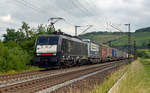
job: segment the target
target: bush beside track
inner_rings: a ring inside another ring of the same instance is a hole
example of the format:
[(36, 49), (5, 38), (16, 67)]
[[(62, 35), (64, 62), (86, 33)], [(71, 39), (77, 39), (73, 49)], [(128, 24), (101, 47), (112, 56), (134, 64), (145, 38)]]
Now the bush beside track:
[(146, 49), (139, 49), (135, 52), (137, 52), (137, 56), (143, 58), (150, 58), (150, 50)]
[(38, 26), (36, 31), (27, 24), (28, 23), (23, 22), (21, 27), (18, 30), (7, 28), (6, 31), (8, 33), (4, 34), (3, 35), (3, 41), (0, 40), (0, 73), (3, 74), (10, 74), (20, 72), (24, 72), (28, 71), (39, 70), (39, 69), (40, 68), (31, 66), (33, 57), (34, 55), (34, 50), (35, 40), (37, 36), (37, 35), (42, 34), (49, 34), (51, 33), (51, 29), (49, 29), (41, 25)]
[(14, 70), (19, 71), (24, 70), (28, 68), (27, 63), (28, 65), (31, 58), (27, 53), (26, 51), (23, 51), (23, 49), (20, 49), (22, 48), (17, 46), (12, 48), (11, 46), (11, 48), (6, 46), (2, 43), (0, 41), (0, 71), (3, 72), (7, 72), (11, 70)]

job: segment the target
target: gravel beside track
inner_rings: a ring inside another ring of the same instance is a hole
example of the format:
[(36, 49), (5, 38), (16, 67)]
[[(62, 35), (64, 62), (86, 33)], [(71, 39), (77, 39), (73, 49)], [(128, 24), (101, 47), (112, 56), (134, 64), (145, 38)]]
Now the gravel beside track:
[[(103, 84), (103, 82), (112, 71), (117, 71), (121, 66), (121, 65), (125, 65), (124, 64), (120, 64), (120, 65), (117, 65), (116, 67), (108, 69), (104, 71), (88, 77), (82, 80), (80, 80), (76, 82), (70, 84), (66, 86), (64, 86), (51, 92), (46, 92), (49, 93), (89, 93), (89, 91), (91, 91), (96, 87), (100, 85), (102, 82)], [(43, 93), (47, 93), (45, 92), (40, 92)]]

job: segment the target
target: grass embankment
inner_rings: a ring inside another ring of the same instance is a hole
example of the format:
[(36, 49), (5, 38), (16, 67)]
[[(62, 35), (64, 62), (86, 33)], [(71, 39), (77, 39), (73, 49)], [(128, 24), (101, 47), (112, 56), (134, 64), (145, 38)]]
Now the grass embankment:
[(44, 69), (36, 67), (30, 66), (32, 67), (29, 67), (25, 70), (18, 71), (14, 70), (10, 70), (6, 72), (0, 72), (0, 77), (2, 75), (15, 74), (19, 73), (28, 72), (37, 71), (42, 70)]
[(101, 85), (97, 86), (96, 86), (94, 90), (88, 93), (107, 93), (111, 87), (115, 84), (118, 79), (127, 71), (128, 67), (129, 66), (123, 66), (118, 70), (116, 71), (111, 73), (111, 75), (107, 76), (105, 80)]
[[(139, 59), (135, 61), (130, 65), (128, 70), (124, 77), (123, 77), (117, 86), (118, 87), (114, 87), (111, 92), (112, 93), (150, 93), (150, 77), (149, 79), (150, 75), (150, 59)], [(96, 91), (91, 93), (104, 93), (108, 92), (103, 90), (106, 90), (105, 86), (102, 85), (103, 86), (101, 86), (98, 88), (94, 90)], [(106, 84), (105, 83), (106, 82), (107, 82), (112, 79), (108, 79), (110, 80), (107, 80), (103, 83), (105, 84), (103, 85), (108, 85)], [(112, 85), (111, 82), (110, 85)]]

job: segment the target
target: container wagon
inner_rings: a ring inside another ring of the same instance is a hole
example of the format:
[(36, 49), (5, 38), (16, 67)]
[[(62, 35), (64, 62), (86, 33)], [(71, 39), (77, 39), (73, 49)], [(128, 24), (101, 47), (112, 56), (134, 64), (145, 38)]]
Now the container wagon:
[(100, 61), (99, 57), (100, 55), (100, 46), (97, 44), (93, 42), (92, 43), (90, 39), (84, 39), (83, 41), (87, 43), (88, 47), (88, 61), (91, 63), (99, 63)]

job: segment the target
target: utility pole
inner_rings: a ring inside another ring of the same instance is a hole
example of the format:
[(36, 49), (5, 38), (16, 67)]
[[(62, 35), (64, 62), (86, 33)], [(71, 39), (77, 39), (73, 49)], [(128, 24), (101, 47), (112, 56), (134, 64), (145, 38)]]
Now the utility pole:
[(136, 40), (134, 40), (134, 58), (135, 60), (137, 55), (136, 54)]
[(131, 37), (130, 28), (130, 24), (126, 24), (124, 25), (128, 26), (128, 58), (129, 60), (129, 56), (131, 53)]
[[(130, 28), (130, 24), (125, 24), (123, 25), (128, 26), (128, 59), (129, 59), (131, 52), (131, 37)], [(121, 32), (123, 32), (123, 31), (113, 24), (111, 23), (106, 23), (109, 25), (115, 29), (116, 29)]]
[(112, 44), (112, 41), (109, 41), (109, 45), (111, 48)]
[(48, 21), (50, 22), (49, 28), (52, 28), (53, 30), (54, 32), (55, 30), (54, 24), (59, 21), (62, 20), (64, 20), (64, 18), (58, 17), (52, 17), (51, 19), (50, 17)]
[(77, 31), (79, 27), (82, 27), (80, 26), (75, 26), (75, 36), (77, 36)]

